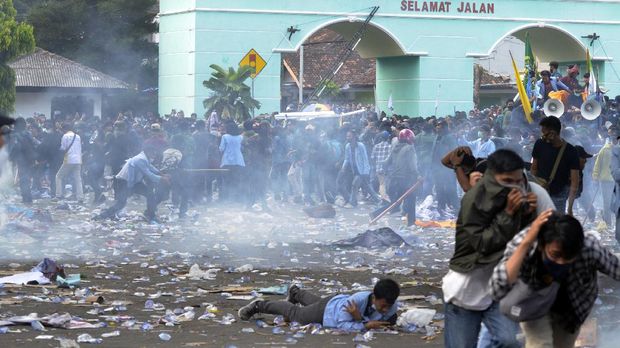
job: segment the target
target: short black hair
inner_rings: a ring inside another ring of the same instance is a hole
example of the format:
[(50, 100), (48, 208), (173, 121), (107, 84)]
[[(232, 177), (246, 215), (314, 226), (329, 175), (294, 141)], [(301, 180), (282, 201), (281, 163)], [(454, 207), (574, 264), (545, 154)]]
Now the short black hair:
[(549, 63), (549, 66), (553, 67), (557, 69), (559, 66), (558, 62), (554, 61), (553, 61)]
[(373, 290), (373, 294), (375, 299), (384, 299), (389, 304), (394, 304), (400, 294), (400, 287), (397, 282), (389, 278), (385, 278), (378, 281), (375, 285)]
[(551, 75), (549, 71), (548, 70), (544, 70), (540, 72), (541, 77), (542, 76), (545, 76), (550, 77)]
[(554, 116), (547, 116), (540, 121), (539, 125), (542, 127), (548, 128), (555, 131), (559, 134), (561, 130), (561, 124), (560, 119)]
[(559, 243), (562, 249), (562, 257), (566, 259), (572, 259), (578, 256), (583, 247), (585, 238), (583, 228), (579, 221), (575, 218), (569, 215), (563, 215), (556, 212), (551, 215), (546, 223), (542, 226), (538, 236), (538, 240), (539, 246), (543, 247), (553, 242)]
[(516, 170), (521, 170), (525, 167), (522, 158), (518, 154), (513, 151), (506, 149), (501, 149), (496, 151), (489, 156), (487, 160), (487, 168), (494, 173), (498, 174), (512, 172)]

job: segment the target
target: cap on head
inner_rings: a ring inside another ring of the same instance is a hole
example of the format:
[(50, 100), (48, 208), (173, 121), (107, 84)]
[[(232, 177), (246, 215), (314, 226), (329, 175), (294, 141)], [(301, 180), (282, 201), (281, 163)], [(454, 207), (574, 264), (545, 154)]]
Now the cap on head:
[(405, 142), (409, 144), (412, 144), (415, 138), (415, 135), (413, 131), (409, 129), (404, 129), (399, 132), (398, 138), (400, 142)]

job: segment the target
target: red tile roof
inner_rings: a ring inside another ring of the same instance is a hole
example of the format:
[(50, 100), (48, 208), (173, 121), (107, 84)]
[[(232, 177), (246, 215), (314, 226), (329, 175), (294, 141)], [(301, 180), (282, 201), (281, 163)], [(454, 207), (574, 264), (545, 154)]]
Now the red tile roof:
[[(328, 29), (321, 29), (310, 38), (304, 45), (304, 88), (311, 88), (315, 87), (332, 66), (339, 55), (345, 47), (347, 42), (340, 34)], [(347, 84), (351, 87), (370, 86), (374, 86), (376, 77), (376, 68), (375, 59), (365, 59), (360, 57), (358, 53), (354, 51), (334, 78), (334, 82), (341, 87)], [(281, 55), (298, 79), (299, 76), (299, 52), (295, 53), (288, 53)]]

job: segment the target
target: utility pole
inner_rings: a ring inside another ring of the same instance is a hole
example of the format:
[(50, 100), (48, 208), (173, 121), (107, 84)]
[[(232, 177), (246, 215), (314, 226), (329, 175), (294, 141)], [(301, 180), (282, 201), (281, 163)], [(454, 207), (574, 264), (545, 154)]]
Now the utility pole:
[(300, 65), (299, 74), (299, 96), (298, 100), (299, 110), (297, 111), (301, 111), (301, 107), (303, 104), (303, 98), (304, 68), (304, 47), (303, 43), (300, 47), (300, 60), (299, 67)]

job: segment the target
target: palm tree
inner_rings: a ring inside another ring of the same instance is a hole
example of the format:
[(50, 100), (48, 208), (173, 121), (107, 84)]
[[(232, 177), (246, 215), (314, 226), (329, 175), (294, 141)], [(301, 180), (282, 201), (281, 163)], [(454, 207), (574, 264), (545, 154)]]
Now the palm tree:
[(260, 102), (252, 98), (250, 87), (243, 82), (250, 77), (253, 69), (248, 66), (243, 66), (236, 70), (231, 67), (227, 70), (215, 64), (209, 65), (214, 71), (210, 80), (203, 81), (203, 85), (212, 92), (211, 96), (204, 100), (203, 104), (208, 113), (215, 111), (224, 118), (232, 119), (237, 122), (242, 122), (250, 118), (250, 110), (256, 108), (260, 108)]

